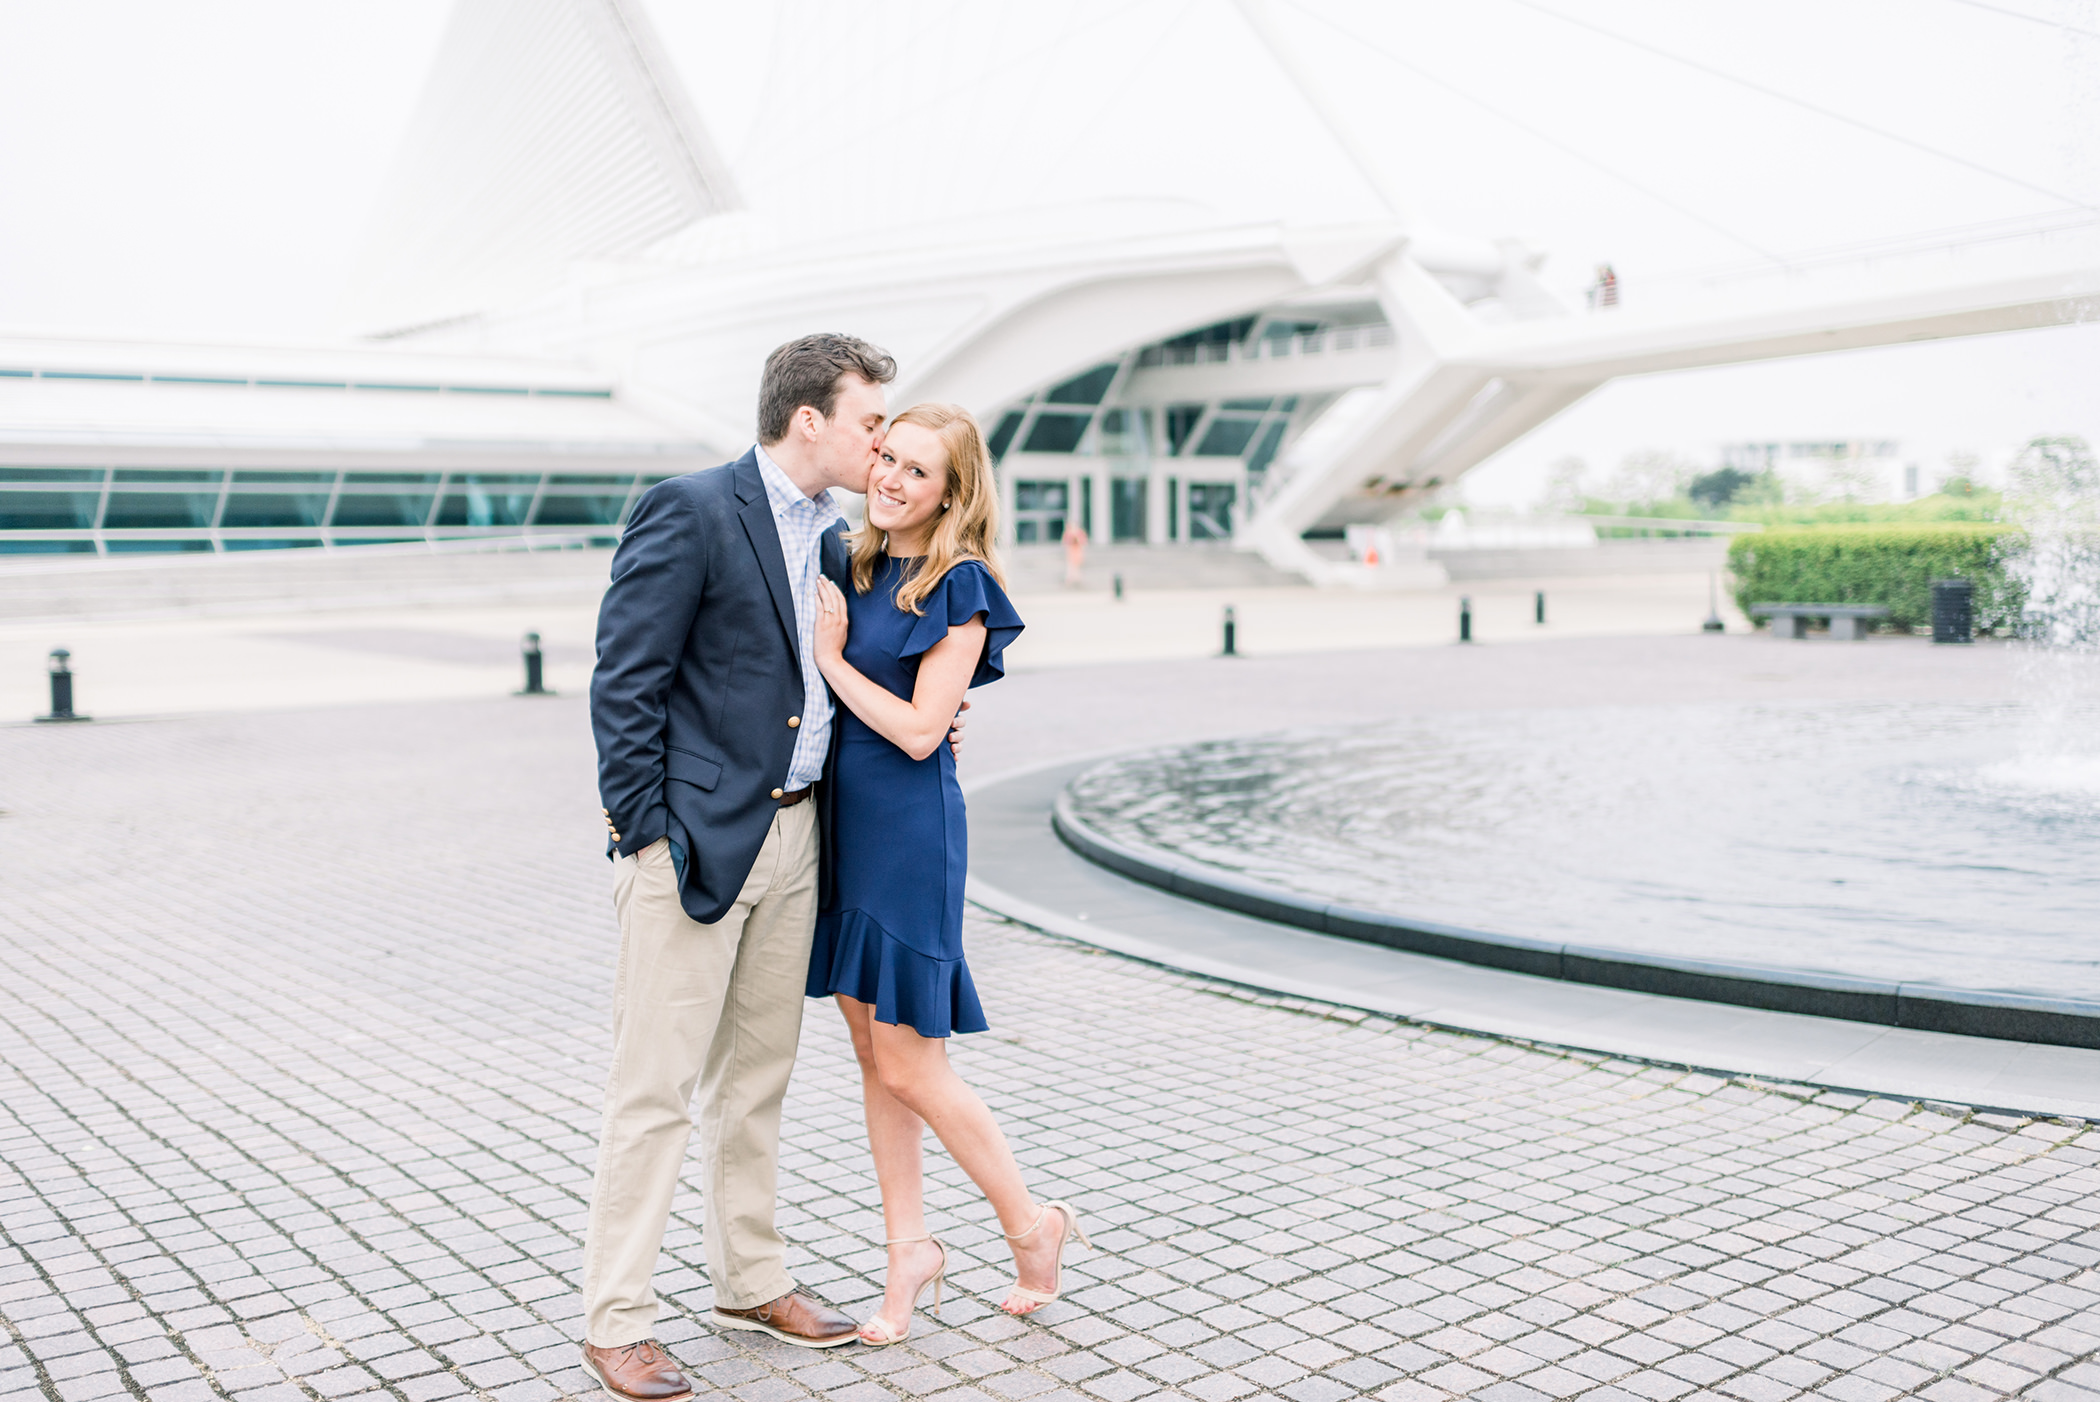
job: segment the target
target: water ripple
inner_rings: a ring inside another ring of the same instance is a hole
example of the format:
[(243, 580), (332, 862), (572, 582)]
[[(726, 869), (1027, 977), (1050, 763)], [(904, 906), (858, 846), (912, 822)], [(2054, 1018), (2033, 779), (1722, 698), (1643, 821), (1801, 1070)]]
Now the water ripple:
[[(1318, 898), (1501, 933), (1918, 982), (2100, 998), (2100, 754), (2034, 752), (2028, 716), (2018, 707), (1941, 704), (1818, 706), (1762, 705), (1532, 711), (1400, 719), (1369, 727), (1306, 730), (1190, 745), (1114, 760), (1073, 785), (1080, 815), (1105, 834)], [(2069, 733), (2100, 735), (2100, 713), (2083, 713)]]

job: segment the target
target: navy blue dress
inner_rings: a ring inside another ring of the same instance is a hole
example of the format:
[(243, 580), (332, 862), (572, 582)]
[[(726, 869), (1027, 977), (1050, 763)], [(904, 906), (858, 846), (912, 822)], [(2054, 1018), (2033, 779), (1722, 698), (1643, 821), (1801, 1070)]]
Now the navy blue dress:
[[(873, 1006), (877, 1021), (910, 1027), (929, 1038), (989, 1030), (963, 957), (961, 934), (967, 855), (966, 817), (952, 754), (945, 741), (925, 760), (914, 760), (842, 706), (838, 708), (834, 784), (833, 898), (817, 919), (806, 993), (813, 998), (840, 993)], [(988, 569), (973, 560), (956, 565), (923, 601), (920, 616), (897, 608), (893, 597), (911, 562), (890, 558), (880, 565), (869, 593), (848, 595), (849, 632), (844, 658), (866, 677), (904, 699), (913, 695), (920, 659), (956, 625), (984, 617), (988, 638), (970, 685), (980, 686), (1003, 676), (1002, 654), (1024, 625)]]

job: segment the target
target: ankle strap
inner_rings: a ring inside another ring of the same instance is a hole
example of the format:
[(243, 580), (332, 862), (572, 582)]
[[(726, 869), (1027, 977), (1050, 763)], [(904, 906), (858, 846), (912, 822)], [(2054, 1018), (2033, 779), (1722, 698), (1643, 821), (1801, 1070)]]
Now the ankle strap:
[(933, 1240), (928, 1234), (913, 1237), (892, 1239), (886, 1239), (884, 1243), (885, 1247), (900, 1244), (909, 1244)]
[(1021, 1233), (1013, 1234), (1002, 1232), (1002, 1236), (1011, 1241), (1018, 1241), (1031, 1235), (1040, 1227), (1050, 1211), (1052, 1204), (1045, 1204), (1039, 1209), (1038, 1216), (1030, 1226)]

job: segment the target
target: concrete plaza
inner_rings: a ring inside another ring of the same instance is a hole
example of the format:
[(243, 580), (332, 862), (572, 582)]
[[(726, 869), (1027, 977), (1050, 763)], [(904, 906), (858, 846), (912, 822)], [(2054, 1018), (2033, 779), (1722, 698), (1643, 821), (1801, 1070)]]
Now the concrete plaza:
[[(1425, 1027), (1161, 970), (979, 915), (966, 936), (995, 1032), (958, 1041), (956, 1058), (1003, 1118), (1041, 1195), (1072, 1198), (1096, 1239), (1069, 1263), (1069, 1298), (1022, 1323), (991, 1307), (1008, 1274), (994, 1222), (950, 1162), (933, 1155), (935, 1228), (958, 1251), (957, 1292), (900, 1347), (807, 1353), (711, 1330), (694, 1188), (681, 1193), (662, 1271), (666, 1342), (718, 1396), (781, 1398), (1378, 1399), (2100, 1397), (2100, 1145), (2091, 1126), (1727, 1078)], [(582, 699), (511, 700), (490, 659), (472, 697), (0, 731), (0, 1399), (591, 1396), (575, 1360), (577, 1261), (604, 1065), (614, 937)], [(982, 694), (968, 767), (979, 773), (1122, 743), (1418, 708), (1772, 697), (2001, 696), (2011, 684), (2001, 656), (1884, 639), (1847, 647), (1752, 638), (1619, 638), (1040, 669)], [(782, 1211), (800, 1280), (857, 1314), (873, 1308), (883, 1253), (850, 1053), (834, 1012), (811, 1004), (789, 1114)]]

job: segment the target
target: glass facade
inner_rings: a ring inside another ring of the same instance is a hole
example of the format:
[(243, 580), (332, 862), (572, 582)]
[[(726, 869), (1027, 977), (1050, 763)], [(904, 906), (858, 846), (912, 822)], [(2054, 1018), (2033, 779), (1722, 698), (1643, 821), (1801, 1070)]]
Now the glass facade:
[(1015, 506), (1013, 527), (1015, 540), (1020, 543), (1053, 542), (1060, 540), (1064, 533), (1070, 498), (1070, 483), (1063, 479), (1017, 481), (1014, 485)]
[(587, 471), (566, 464), (563, 472), (444, 471), (87, 467), (0, 466), (0, 554), (107, 553), (222, 551), (421, 540), (551, 530), (617, 533), (639, 491), (671, 474), (623, 468)]
[[(1126, 353), (1009, 405), (993, 420), (987, 446), (1007, 491), (1012, 538), (1017, 544), (1056, 540), (1068, 519), (1079, 520), (1093, 537), (1116, 542), (1210, 541), (1232, 539), (1240, 516), (1257, 508), (1273, 485), (1272, 470), (1304, 416), (1333, 400), (1325, 379), (1311, 359), (1393, 347), (1395, 336), (1373, 305), (1337, 307), (1333, 321), (1265, 314), (1218, 322)], [(1261, 385), (1305, 386), (1309, 381), (1321, 387), (1301, 395), (1248, 393)], [(1340, 384), (1366, 367), (1341, 366)]]
[(1149, 483), (1146, 478), (1115, 477), (1111, 481), (1110, 524), (1111, 540), (1117, 542), (1143, 542), (1147, 537), (1147, 499)]
[(1233, 532), (1233, 513), (1237, 492), (1234, 484), (1191, 482), (1188, 487), (1188, 509), (1189, 539), (1194, 540), (1214, 539), (1229, 540)]

